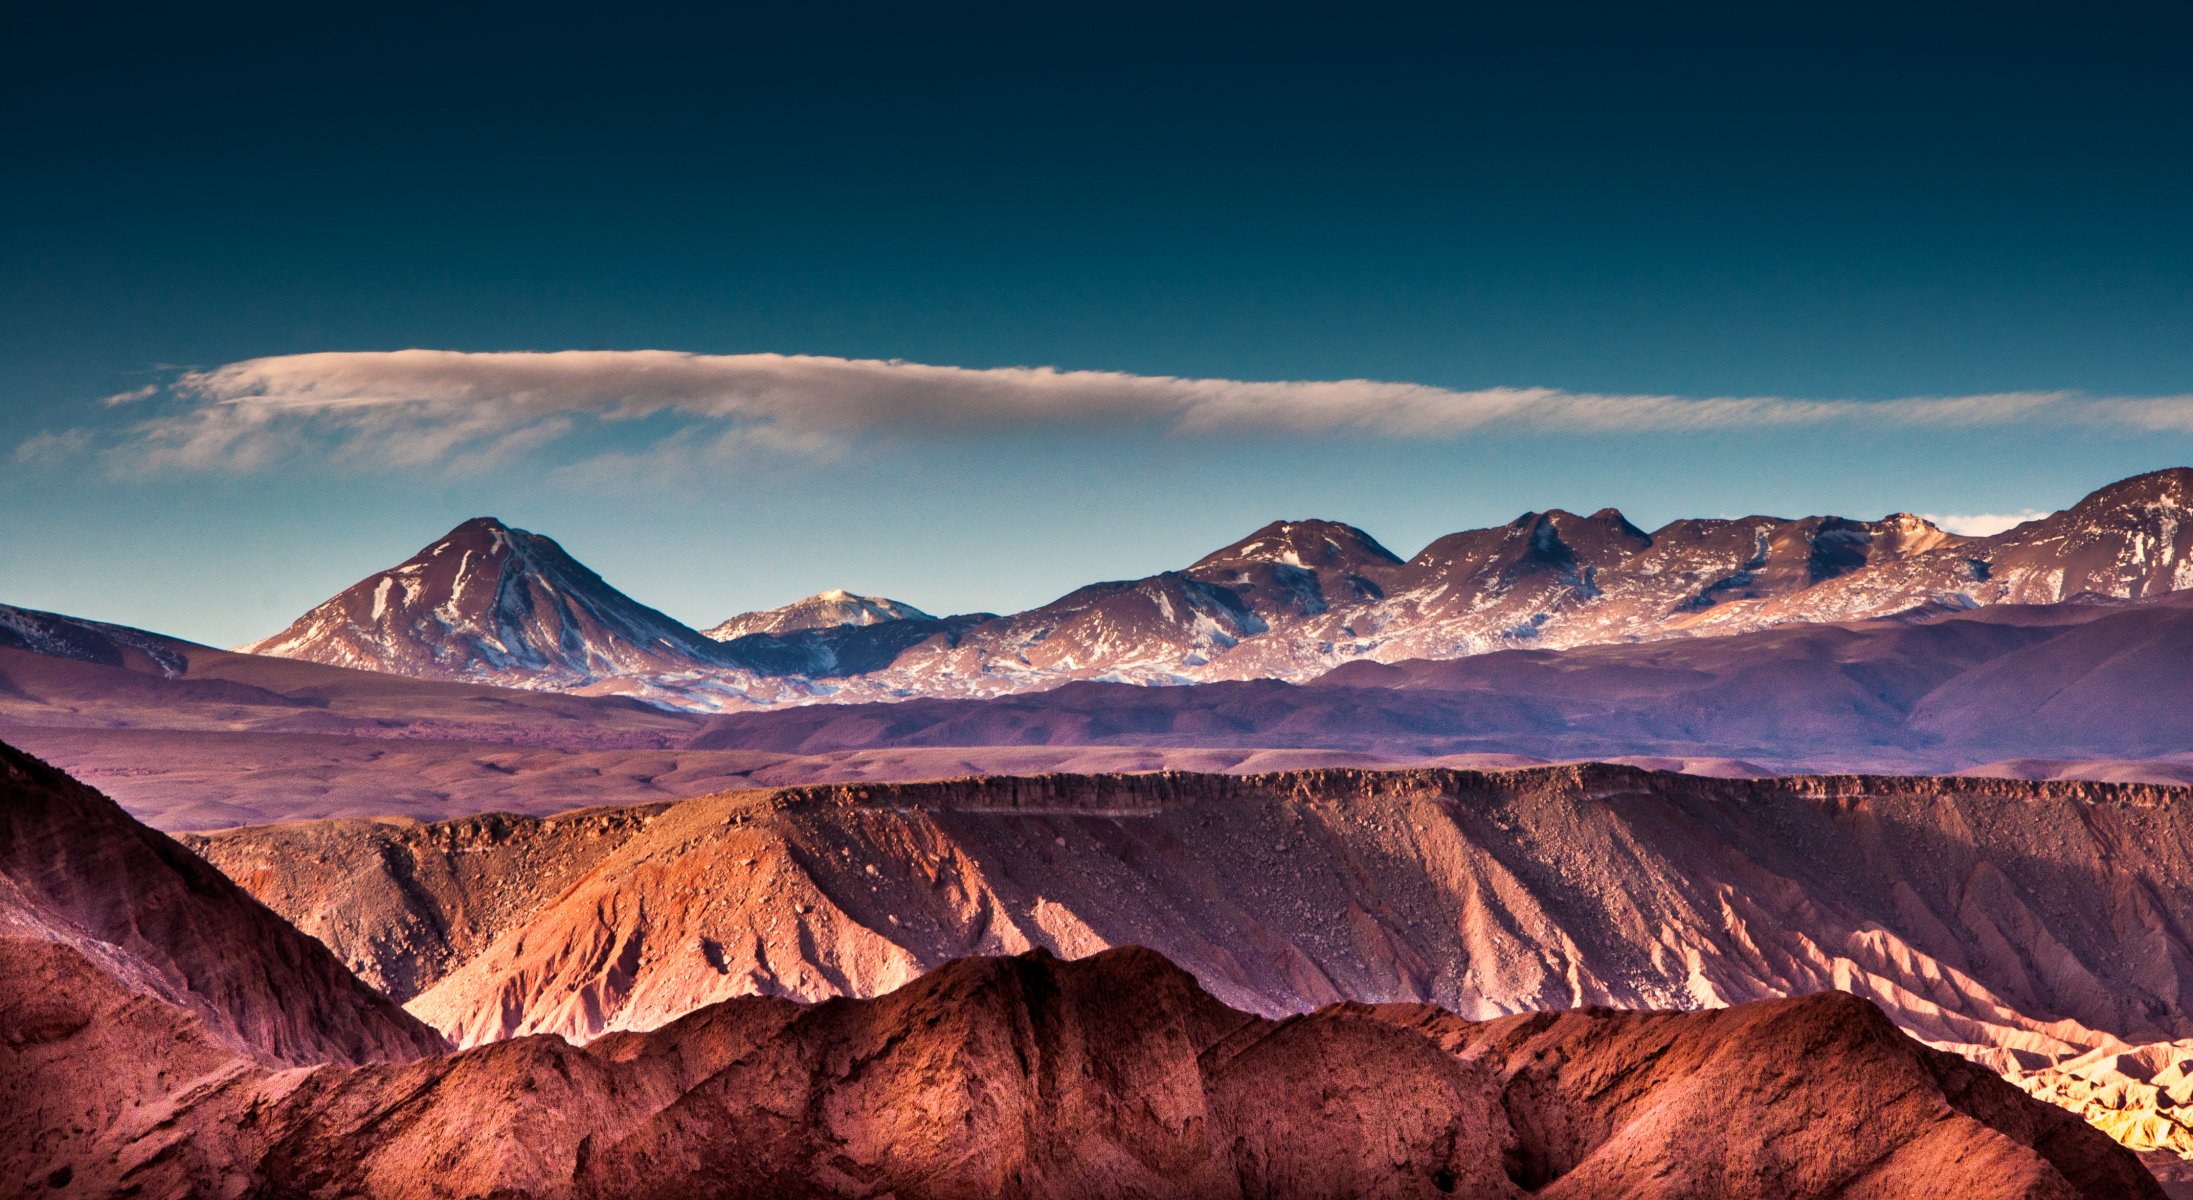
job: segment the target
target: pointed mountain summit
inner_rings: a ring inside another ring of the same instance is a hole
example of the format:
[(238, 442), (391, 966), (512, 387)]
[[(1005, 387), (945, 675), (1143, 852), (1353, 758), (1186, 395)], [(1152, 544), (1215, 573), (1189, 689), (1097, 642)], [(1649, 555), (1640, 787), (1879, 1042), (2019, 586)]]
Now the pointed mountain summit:
[(1307, 569), (1348, 571), (1399, 565), (1402, 560), (1363, 530), (1347, 524), (1326, 520), (1273, 521), (1241, 540), (1203, 557), (1188, 569), (1193, 572), (1209, 567), (1256, 562), (1278, 564)]
[(281, 633), (238, 649), (248, 652), (424, 678), (503, 683), (537, 687), (573, 687), (599, 679), (724, 665), (715, 644), (698, 632), (618, 591), (548, 538), (482, 516), (465, 522), (403, 563), (368, 577), (312, 609)]
[(844, 590), (834, 589), (776, 608), (741, 614), (703, 631), (706, 636), (720, 643), (755, 634), (781, 635), (806, 630), (855, 626), (864, 627), (902, 620), (933, 620), (932, 615), (910, 604), (886, 598), (857, 595)]

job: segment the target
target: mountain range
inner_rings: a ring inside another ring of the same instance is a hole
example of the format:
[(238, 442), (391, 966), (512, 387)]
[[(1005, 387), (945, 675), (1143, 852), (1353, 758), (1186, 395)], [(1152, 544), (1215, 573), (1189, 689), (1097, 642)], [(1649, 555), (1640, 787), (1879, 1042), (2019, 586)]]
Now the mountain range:
[(1741, 633), (1797, 623), (1849, 622), (1922, 610), (2143, 599), (2193, 586), (2193, 470), (2181, 468), (2135, 477), (2099, 490), (2068, 509), (1986, 538), (1960, 537), (1906, 513), (1866, 522), (1834, 517), (1678, 520), (1648, 534), (1611, 508), (1583, 516), (1559, 510), (1527, 513), (1504, 526), (1448, 534), (1405, 561), (1359, 529), (1328, 521), (1276, 522), (1185, 567), (1137, 580), (1095, 583), (1023, 613), (935, 618), (900, 602), (835, 593), (727, 620), (703, 634), (623, 595), (545, 538), (484, 518), (468, 521), (403, 564), (364, 579), (246, 651), (425, 678), (632, 696), (670, 707), (716, 712), (788, 704), (1016, 694), (1083, 679), (1166, 685), (1237, 679), (1309, 680), (1348, 663), (1454, 659), (1504, 649), (1547, 649)]

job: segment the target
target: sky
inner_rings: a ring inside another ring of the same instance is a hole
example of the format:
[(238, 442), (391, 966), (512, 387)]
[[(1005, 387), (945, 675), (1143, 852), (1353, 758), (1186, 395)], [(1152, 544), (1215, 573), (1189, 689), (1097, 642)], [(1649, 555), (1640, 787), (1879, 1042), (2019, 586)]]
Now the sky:
[(2193, 16), (2158, 6), (1811, 6), (1804, 12), (1628, 6), (779, 6), (792, 12), (531, 6), (118, 6), (6, 5), (0, 44), (0, 599), (230, 645), (277, 630), (312, 604), (480, 514), (548, 534), (631, 595), (697, 625), (838, 586), (942, 611), (1017, 610), (1089, 582), (1179, 567), (1277, 517), (1348, 520), (1407, 555), (1439, 535), (1545, 508), (1619, 508), (1647, 529), (1682, 516), (1932, 513), (1968, 526), (2062, 506), (2121, 476), (2193, 462), (2193, 83), (2182, 63)]

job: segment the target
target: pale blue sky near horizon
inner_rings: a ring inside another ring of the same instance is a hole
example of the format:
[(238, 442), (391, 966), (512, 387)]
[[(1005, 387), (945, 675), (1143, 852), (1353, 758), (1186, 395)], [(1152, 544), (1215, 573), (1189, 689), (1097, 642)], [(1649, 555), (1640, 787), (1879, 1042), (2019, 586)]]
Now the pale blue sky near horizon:
[[(2154, 6), (1929, 8), (1768, 14), (1746, 8), (1568, 12), (1112, 6), (1100, 14), (852, 6), (817, 15), (462, 11), (11, 11), (0, 37), (1, 143), (16, 178), (0, 205), (0, 599), (229, 645), (277, 630), (309, 605), (478, 514), (548, 534), (633, 596), (698, 626), (837, 586), (938, 611), (1022, 609), (1087, 582), (1176, 568), (1274, 518), (1320, 516), (1359, 524), (1397, 552), (1531, 509), (1618, 507), (1646, 528), (1686, 515), (2052, 510), (2126, 474), (2193, 462), (2187, 423), (2125, 420), (2119, 400), (2193, 395), (2193, 84), (2178, 62), (2193, 17)], [(1676, 422), (1588, 428), (1506, 421), (1413, 433), (1263, 418), (1216, 429), (1179, 428), (1161, 413), (1068, 424), (1010, 407), (964, 425), (893, 421), (890, 392), (818, 434), (796, 404), (763, 424), (790, 437), (616, 472), (599, 461), (719, 428), (686, 408), (603, 421), (601, 384), (492, 429), (519, 438), (500, 459), (429, 454), (391, 464), (436, 431), (402, 424), (344, 452), (271, 408), (264, 455), (151, 464), (137, 449), (150, 422), (194, 421), (237, 394), (105, 405), (102, 398), (263, 356), (427, 348), (471, 351), (675, 350), (707, 355), (784, 354), (1245, 381), (1380, 380), (1457, 391), (1523, 386), (1594, 395), (1900, 403), (1904, 398), (2074, 392), (2042, 418)]]

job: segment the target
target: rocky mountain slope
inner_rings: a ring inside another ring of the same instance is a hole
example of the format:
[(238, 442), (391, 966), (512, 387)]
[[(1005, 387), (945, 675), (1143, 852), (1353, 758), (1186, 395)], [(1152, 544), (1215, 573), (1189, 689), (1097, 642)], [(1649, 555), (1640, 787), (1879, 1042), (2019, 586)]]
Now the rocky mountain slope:
[[(975, 780), (722, 794), (660, 809), (403, 827), (300, 825), (233, 832), (189, 843), (461, 1044), (545, 1031), (581, 1039), (660, 1026), (711, 1002), (754, 993), (806, 1000), (884, 993), (955, 957), (1043, 948), (1071, 957), (1125, 944), (1154, 947), (1234, 1007), (1277, 1015), (1340, 1001), (1429, 1002), (1471, 1018), (1584, 1005), (1689, 1009), (1839, 988), (1873, 1000), (1905, 1031), (2064, 1100), (2085, 1081), (2138, 1082), (2128, 1064), (2193, 1036), (2184, 998), (2193, 979), (2193, 937), (2173, 915), (2193, 910), (2193, 803), (2177, 788), (1868, 776), (1723, 781), (1602, 766), (1491, 773), (1325, 771), (1251, 777), (1176, 775)], [(2189, 1130), (2175, 1107), (2119, 1092), (2113, 1130), (2143, 1148), (2177, 1146)]]
[[(441, 1038), (354, 978), (320, 943), (300, 934), (217, 871), (169, 839), (135, 822), (108, 799), (27, 755), (0, 743), (0, 959), (74, 964), (98, 976), (122, 1010), (170, 1006), (187, 1015), (200, 1040), (231, 1053), (278, 1065), (413, 1058), (447, 1048)], [(11, 1040), (38, 1027), (26, 1019), (1, 1021)], [(36, 997), (15, 996), (13, 1005), (36, 1004)]]
[(495, 518), (473, 518), (396, 566), (364, 577), (271, 637), (237, 648), (241, 652), (423, 678), (569, 691), (601, 691), (656, 699), (664, 675), (697, 698), (712, 692), (764, 699), (782, 689), (763, 682), (718, 643), (621, 593), (540, 533), (512, 529)]
[(1870, 522), (1831, 517), (1677, 521), (1647, 534), (1610, 508), (1583, 517), (1558, 510), (1525, 514), (1506, 526), (1448, 535), (1404, 562), (1358, 530), (1328, 522), (1276, 523), (1178, 573), (1085, 589), (1041, 608), (972, 629), (953, 644), (917, 646), (867, 683), (912, 695), (994, 695), (1083, 678), (1169, 683), (1223, 679), (1305, 679), (1352, 660), (1450, 659), (1509, 647), (1551, 648), (1746, 631), (1796, 622), (1848, 622), (1930, 605), (2047, 604), (2088, 597), (2138, 598), (2193, 586), (2193, 470), (2182, 468), (2132, 478), (2096, 492), (2068, 510), (1988, 538), (1958, 538), (1905, 513)]
[(883, 998), (804, 1007), (769, 999), (728, 1000), (654, 1033), (609, 1037), (584, 1048), (534, 1037), (408, 1064), (279, 1073), (210, 1054), (175, 1008), (144, 1015), (130, 1030), (173, 1034), (188, 1082), (146, 1076), (95, 975), (25, 958), (0, 961), (0, 996), (28, 999), (44, 1018), (29, 1043), (10, 1043), (0, 1095), (70, 1097), (79, 1133), (51, 1138), (52, 1108), (0, 1108), (0, 1178), (22, 1194), (212, 1194), (219, 1188), (292, 1196), (725, 1197), (1247, 1197), (1735, 1197), (1925, 1196), (2145, 1200), (2163, 1195), (2133, 1157), (2075, 1118), (2026, 1098), (1980, 1069), (1911, 1043), (1862, 1002), (1827, 995), (1705, 1014), (1567, 1013), (1472, 1024), (1435, 1011), (1338, 1008), (1279, 1022), (1228, 1010), (1153, 952), (1123, 949), (1069, 964), (1043, 954), (952, 963)]
[(319, 605), (282, 632), (238, 650), (416, 677), (530, 683), (544, 687), (577, 688), (607, 677), (641, 675), (718, 664), (713, 642), (687, 627), (624, 596), (546, 537), (509, 527), (491, 517), (468, 520), (400, 565), (375, 573)]
[(830, 593), (777, 610), (735, 618), (704, 634), (626, 596), (546, 537), (485, 517), (468, 520), (403, 563), (368, 577), (312, 609), (280, 634), (237, 648), (242, 652), (427, 679), (627, 697), (675, 708), (706, 710), (818, 699), (832, 691), (811, 682), (874, 670), (925, 638), (950, 638), (988, 614), (943, 621), (896, 602)]
[(1609, 508), (1584, 517), (1558, 510), (1527, 513), (1505, 526), (1446, 535), (1405, 561), (1356, 528), (1327, 521), (1277, 522), (1176, 572), (1087, 586), (1028, 612), (937, 621), (891, 603), (828, 595), (722, 624), (705, 637), (616, 593), (542, 537), (475, 520), (400, 567), (365, 580), (251, 650), (414, 675), (630, 694), (677, 707), (719, 711), (785, 703), (1009, 695), (1082, 679), (1166, 684), (1235, 679), (1308, 679), (1349, 662), (1449, 659), (1507, 648), (1555, 648), (1750, 631), (1793, 623), (1848, 622), (1926, 608), (2146, 598), (2193, 586), (2193, 468), (2137, 476), (2098, 491), (2065, 511), (1986, 538), (1956, 537), (1906, 513), (1866, 522), (1834, 517), (1681, 520), (1646, 533)]

